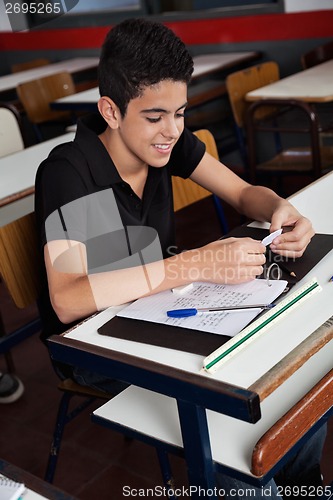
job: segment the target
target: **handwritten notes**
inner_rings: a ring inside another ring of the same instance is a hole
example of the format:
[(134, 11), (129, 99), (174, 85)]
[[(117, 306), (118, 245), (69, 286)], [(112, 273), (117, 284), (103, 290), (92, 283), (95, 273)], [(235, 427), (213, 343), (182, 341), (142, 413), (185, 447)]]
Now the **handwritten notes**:
[(272, 303), (284, 290), (287, 285), (287, 281), (279, 280), (271, 281), (268, 287), (266, 280), (257, 279), (246, 283), (235, 285), (228, 285), (197, 282), (193, 284), (193, 288), (181, 295), (173, 294), (170, 290), (140, 299), (120, 311), (118, 316), (198, 330), (223, 335), (233, 336), (240, 331), (261, 312), (261, 308), (256, 309), (227, 312), (202, 313), (186, 318), (169, 318), (166, 313), (170, 309), (213, 307), (236, 305), (248, 305), (260, 303)]

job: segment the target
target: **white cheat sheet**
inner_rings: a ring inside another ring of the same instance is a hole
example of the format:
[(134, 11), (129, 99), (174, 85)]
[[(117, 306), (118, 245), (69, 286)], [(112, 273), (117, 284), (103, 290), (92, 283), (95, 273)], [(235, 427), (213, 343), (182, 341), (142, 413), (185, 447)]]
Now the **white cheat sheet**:
[(283, 280), (272, 280), (256, 279), (249, 282), (235, 285), (216, 284), (203, 282), (193, 282), (193, 288), (181, 295), (173, 293), (169, 290), (147, 297), (139, 299), (116, 314), (121, 317), (129, 318), (198, 330), (223, 335), (234, 336), (239, 332), (263, 310), (258, 308), (243, 310), (211, 312), (204, 312), (185, 318), (172, 318), (167, 316), (167, 311), (176, 309), (229, 306), (233, 305), (271, 304), (285, 289), (288, 283)]

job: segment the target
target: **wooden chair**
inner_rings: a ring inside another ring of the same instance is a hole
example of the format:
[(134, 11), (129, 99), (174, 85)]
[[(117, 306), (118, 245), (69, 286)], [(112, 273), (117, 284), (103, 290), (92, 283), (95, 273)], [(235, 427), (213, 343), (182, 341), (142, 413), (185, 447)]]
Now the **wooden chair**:
[[(177, 211), (187, 206), (210, 196), (213, 194), (190, 179), (183, 179), (179, 177), (172, 177), (172, 184), (174, 200), (174, 210)], [(207, 152), (217, 159), (219, 159), (217, 147), (213, 134), (208, 129), (203, 129), (193, 132), (201, 141), (205, 143)], [(220, 199), (215, 195), (213, 195), (213, 199), (215, 207), (223, 233), (226, 234), (228, 231), (228, 226), (227, 222)]]
[(226, 86), (234, 121), (235, 131), (238, 145), (242, 160), (245, 168), (248, 168), (248, 162), (245, 132), (245, 116), (250, 103), (245, 100), (246, 93), (262, 86), (272, 83), (280, 79), (279, 68), (276, 62), (271, 61), (232, 73), (226, 77)]
[[(282, 101), (271, 99), (264, 100), (253, 103), (248, 110), (246, 127), (249, 164), (251, 182), (256, 183), (258, 174), (263, 173), (282, 177), (286, 175), (295, 174), (307, 175), (314, 179), (318, 178), (333, 168), (333, 146), (320, 146), (320, 136), (321, 128), (317, 114), (313, 110), (312, 106), (307, 103), (295, 100), (289, 100), (284, 103), (287, 107), (297, 109), (303, 113), (304, 125), (295, 125), (291, 122), (281, 126), (277, 122), (270, 125), (261, 120), (257, 120), (256, 112), (264, 107), (270, 106), (274, 107), (283, 105)], [(279, 150), (275, 156), (265, 161), (259, 160), (259, 154), (258, 141), (256, 135), (258, 133), (264, 133), (307, 134), (310, 145), (306, 147), (292, 147)]]
[(0, 102), (0, 157), (22, 150), (25, 146), (24, 134), (20, 115), (16, 107), (9, 103)]
[(28, 118), (33, 125), (39, 142), (42, 140), (42, 135), (40, 125), (48, 122), (61, 121), (66, 123), (67, 125), (73, 122), (73, 118), (71, 113), (67, 111), (55, 111), (50, 108), (50, 103), (59, 98), (74, 94), (76, 91), (72, 76), (67, 72), (62, 72), (19, 84), (16, 89), (20, 101), (26, 113)]
[[(228, 76), (226, 83), (231, 106), (233, 112), (238, 141), (243, 160), (248, 169), (250, 182), (256, 183), (258, 175), (263, 173), (276, 176), (280, 178), (287, 174), (307, 174), (317, 179), (325, 170), (333, 165), (333, 149), (329, 147), (319, 147), (319, 135), (321, 128), (317, 117), (309, 103), (293, 100), (264, 100), (252, 103), (246, 101), (245, 96), (250, 91), (278, 80), (279, 76), (279, 68), (275, 62), (270, 61), (234, 73)], [(259, 159), (259, 153), (257, 145), (257, 132), (273, 134), (275, 145), (273, 155), (268, 151), (269, 159)], [(281, 134), (306, 134), (309, 146), (283, 148)], [(290, 112), (294, 113), (292, 119), (288, 118)]]
[[(24, 308), (37, 301), (41, 286), (38, 252), (37, 233), (34, 213), (31, 213), (5, 226), (0, 228), (0, 273), (11, 297), (18, 308)], [(65, 425), (70, 421), (97, 398), (105, 401), (110, 399), (114, 395), (84, 387), (67, 378), (59, 383), (57, 388), (63, 392), (59, 406), (45, 478), (48, 482), (52, 482), (54, 475), (62, 437)], [(40, 319), (38, 318), (25, 326), (5, 337), (0, 337), (0, 352), (5, 352), (16, 344), (20, 342), (33, 333), (40, 331), (41, 327)], [(69, 412), (69, 404), (73, 396), (79, 396), (84, 397), (84, 401)]]
[(50, 60), (46, 58), (40, 58), (36, 59), (20, 63), (18, 63), (11, 65), (11, 69), (12, 73), (16, 73), (19, 72), (24, 71), (38, 67), (50, 64)]
[[(0, 102), (0, 157), (5, 156), (25, 148), (25, 143), (21, 120), (18, 110), (12, 104)], [(9, 350), (9, 348), (4, 351), (0, 348), (0, 352), (4, 354), (5, 356), (7, 367), (9, 372), (14, 372), (15, 370), (13, 359)], [(0, 313), (0, 342), (6, 335), (6, 331), (1, 312)]]
[[(36, 271), (35, 252), (36, 245), (34, 233), (30, 216), (17, 222), (0, 228), (0, 275), (17, 307), (24, 308), (33, 303), (37, 295), (38, 285), (38, 275)], [(4, 327), (1, 319), (0, 323), (2, 332), (0, 338), (0, 353), (5, 354), (9, 370), (14, 372), (14, 367), (13, 362), (9, 354), (10, 349), (31, 335), (40, 330), (40, 320), (37, 318), (13, 332), (9, 334), (5, 334)]]
[(327, 61), (333, 58), (333, 40), (322, 45), (318, 46), (311, 50), (305, 53), (301, 57), (301, 63), (304, 70)]
[[(37, 301), (41, 287), (40, 270), (38, 254), (38, 240), (34, 213), (31, 213), (5, 226), (0, 228), (0, 273), (16, 306), (22, 309)], [(65, 379), (58, 384), (58, 388), (63, 394), (60, 401), (45, 476), (45, 480), (51, 483), (53, 480), (65, 425), (72, 420), (97, 399), (107, 401), (114, 397), (114, 394), (107, 393), (82, 386), (70, 379)], [(38, 318), (22, 329), (9, 335), (4, 340), (0, 338), (0, 353), (21, 341), (27, 336), (40, 330), (41, 324)], [(157, 448), (157, 453), (166, 486), (170, 480), (170, 467), (165, 453)], [(71, 410), (69, 405), (74, 395), (85, 399)]]

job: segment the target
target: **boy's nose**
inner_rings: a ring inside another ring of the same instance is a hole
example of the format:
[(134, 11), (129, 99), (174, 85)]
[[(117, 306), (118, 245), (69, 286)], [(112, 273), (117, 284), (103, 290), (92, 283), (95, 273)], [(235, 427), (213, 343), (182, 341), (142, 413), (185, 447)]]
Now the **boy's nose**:
[(167, 137), (170, 137), (174, 139), (179, 137), (180, 133), (180, 131), (176, 124), (175, 120), (170, 120), (162, 132), (163, 135)]

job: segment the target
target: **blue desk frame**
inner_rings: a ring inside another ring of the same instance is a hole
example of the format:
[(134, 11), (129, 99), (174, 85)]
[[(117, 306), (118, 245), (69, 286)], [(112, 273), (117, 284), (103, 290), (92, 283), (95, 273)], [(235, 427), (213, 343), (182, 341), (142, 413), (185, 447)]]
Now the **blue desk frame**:
[[(184, 451), (170, 446), (168, 451), (177, 454), (183, 453), (187, 464), (189, 484), (196, 487), (198, 491), (211, 489), (216, 486), (216, 471), (228, 473), (227, 468), (213, 462), (212, 457), (206, 413), (206, 408), (215, 411), (252, 423), (257, 422), (261, 417), (259, 396), (254, 392), (226, 383), (174, 368), (167, 367), (161, 364), (116, 351), (107, 349), (64, 337), (60, 336), (54, 336), (49, 339), (49, 347), (52, 359), (71, 365), (83, 367), (97, 372), (103, 375), (154, 391), (175, 398), (177, 402), (183, 441)], [(251, 478), (235, 471), (231, 472), (234, 477), (256, 485), (263, 485), (274, 475), (289, 458), (291, 454), (301, 447), (305, 441), (311, 435), (326, 421), (333, 412), (332, 407), (278, 463), (270, 472), (261, 478)], [(129, 431), (128, 434), (158, 447), (158, 443)], [(118, 424), (107, 423), (107, 426), (119, 430)], [(97, 417), (93, 418), (106, 426)], [(197, 435), (197, 439), (192, 438)]]

